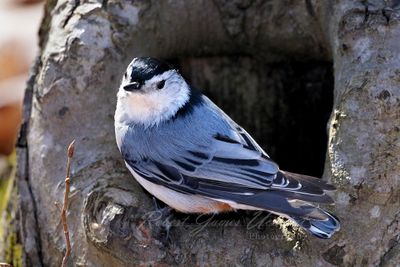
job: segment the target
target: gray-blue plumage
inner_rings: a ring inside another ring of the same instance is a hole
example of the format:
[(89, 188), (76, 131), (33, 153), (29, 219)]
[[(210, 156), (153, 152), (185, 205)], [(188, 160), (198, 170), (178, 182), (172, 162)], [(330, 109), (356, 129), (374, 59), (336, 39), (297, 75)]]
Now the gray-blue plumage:
[(184, 194), (203, 196), (207, 198), (237, 203), (241, 205), (265, 210), (284, 215), (294, 220), (306, 230), (319, 237), (326, 238), (339, 229), (339, 222), (333, 215), (307, 202), (324, 203), (333, 203), (332, 199), (323, 191), (335, 188), (317, 178), (280, 171), (278, 167), (257, 144), (248, 133), (233, 121), (207, 98), (195, 90), (190, 88), (190, 99), (170, 118), (149, 126), (142, 123), (130, 122), (127, 128), (120, 136), (120, 149), (125, 161), (130, 168), (146, 180)]
[[(318, 200), (318, 202), (331, 202), (330, 198), (322, 192), (323, 187), (316, 187), (313, 196), (307, 190), (302, 197), (300, 192), (283, 191), (279, 193), (275, 190), (271, 190), (273, 180), (277, 178), (277, 185), (283, 184), (285, 189), (297, 188), (299, 184), (296, 180), (290, 181), (281, 176), (277, 176), (279, 170), (277, 165), (269, 159), (267, 155), (257, 147), (248, 134), (211, 103), (207, 98), (196, 93), (188, 104), (190, 108), (183, 107), (183, 111), (174, 118), (151, 127), (147, 127), (141, 124), (131, 125), (123, 138), (121, 150), (125, 160), (133, 169), (151, 182), (163, 185), (185, 193), (194, 193), (216, 198), (224, 198), (244, 204), (248, 204), (278, 212), (287, 212), (298, 215), (307, 215), (314, 207), (304, 205), (300, 208), (294, 208), (288, 203), (286, 198), (291, 195), (304, 200)], [(332, 189), (328, 184), (320, 183), (328, 189)]]
[(245, 141), (239, 131), (239, 126), (233, 125), (221, 111), (214, 106), (203, 96), (197, 94), (191, 96), (191, 100), (187, 104), (190, 108), (185, 107), (173, 118), (151, 127), (147, 127), (141, 124), (133, 125), (129, 129), (123, 139), (121, 150), (126, 161), (135, 167), (149, 161), (161, 163), (180, 170), (183, 174), (201, 178), (247, 186), (253, 188), (265, 189), (270, 187), (272, 181), (278, 170), (277, 165), (273, 162), (261, 151), (255, 149), (253, 145)]

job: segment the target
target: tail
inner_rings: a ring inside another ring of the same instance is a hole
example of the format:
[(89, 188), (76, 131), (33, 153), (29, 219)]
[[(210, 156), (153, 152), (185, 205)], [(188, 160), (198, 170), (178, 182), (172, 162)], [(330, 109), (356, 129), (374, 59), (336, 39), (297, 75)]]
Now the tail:
[(229, 198), (224, 196), (220, 199), (228, 199), (236, 203), (242, 204), (239, 208), (244, 208), (243, 204), (252, 209), (260, 209), (268, 211), (292, 220), (308, 232), (320, 238), (330, 238), (334, 233), (340, 229), (340, 224), (338, 219), (330, 213), (319, 208), (317, 204), (333, 204), (333, 199), (325, 192), (335, 190), (334, 186), (327, 183), (320, 179), (314, 177), (282, 171), (279, 171), (273, 181), (270, 189), (266, 190), (259, 190), (251, 194), (245, 196), (243, 195), (229, 194)]
[(318, 209), (322, 216), (323, 214), (327, 218), (322, 220), (316, 219), (308, 219), (300, 217), (294, 216), (289, 216), (288, 218), (294, 221), (306, 231), (312, 234), (317, 237), (324, 239), (328, 239), (336, 232), (340, 230), (340, 223), (337, 217), (330, 213), (321, 209)]
[[(289, 193), (288, 197), (288, 201), (293, 203), (298, 202), (308, 201), (316, 203), (326, 203), (330, 204), (334, 201), (324, 192), (335, 190), (334, 186), (327, 183), (320, 179), (314, 177), (282, 171), (279, 171), (276, 178), (273, 182), (272, 188)], [(313, 206), (313, 215), (301, 216), (293, 214), (286, 214), (287, 217), (295, 222), (305, 230), (317, 237), (325, 239), (329, 238), (340, 229), (340, 223), (338, 218), (332, 214), (326, 211), (307, 203), (306, 206)]]
[(333, 204), (333, 199), (325, 192), (335, 190), (334, 186), (327, 183), (320, 179), (314, 177), (282, 171), (278, 171), (269, 189), (264, 190), (247, 188), (246, 194), (241, 194), (243, 187), (238, 189), (233, 187), (229, 188), (216, 184), (211, 185), (201, 184), (203, 191), (206, 187), (208, 195), (213, 192), (213, 199), (228, 203), (232, 207), (238, 209), (265, 210), (270, 212), (291, 219), (298, 224), (308, 232), (320, 238), (330, 238), (334, 233), (340, 229), (340, 224), (338, 219), (330, 213), (318, 207), (319, 204)]

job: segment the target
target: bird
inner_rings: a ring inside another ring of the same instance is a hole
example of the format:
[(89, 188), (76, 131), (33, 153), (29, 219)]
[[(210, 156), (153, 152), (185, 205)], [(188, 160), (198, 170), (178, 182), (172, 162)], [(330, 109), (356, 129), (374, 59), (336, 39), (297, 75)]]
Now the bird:
[(126, 166), (140, 185), (152, 195), (178, 212), (193, 214), (214, 214), (242, 210), (267, 211), (295, 222), (306, 231), (319, 238), (327, 239), (340, 229), (339, 219), (331, 213), (319, 207), (320, 204), (333, 204), (333, 199), (326, 193), (335, 190), (334, 186), (318, 178), (280, 170), (278, 166), (247, 132), (197, 89), (187, 83), (179, 71), (167, 62), (152, 57), (136, 57), (128, 66), (122, 78), (117, 95), (117, 102), (114, 119), (116, 142)]

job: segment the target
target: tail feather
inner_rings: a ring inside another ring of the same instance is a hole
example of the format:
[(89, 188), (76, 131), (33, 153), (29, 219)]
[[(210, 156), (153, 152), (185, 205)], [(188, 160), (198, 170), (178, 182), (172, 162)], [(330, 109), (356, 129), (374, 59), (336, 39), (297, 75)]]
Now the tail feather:
[(332, 198), (328, 195), (323, 193), (324, 194), (317, 195), (309, 194), (305, 194), (297, 192), (279, 191), (279, 192), (282, 196), (286, 196), (289, 199), (295, 199), (310, 202), (325, 204), (333, 204), (334, 202)]
[[(311, 203), (324, 204), (333, 204), (332, 198), (325, 193), (329, 191), (335, 190), (335, 187), (318, 178), (284, 171), (279, 171), (271, 187), (272, 190), (265, 191), (257, 196), (261, 199), (256, 202), (264, 204), (264, 208), (272, 212), (285, 216), (300, 225), (303, 229), (317, 237), (326, 239), (331, 237), (334, 233), (340, 229), (340, 222), (334, 215), (315, 206)], [(264, 202), (261, 200), (266, 200), (266, 196), (275, 193), (286, 200), (279, 203), (286, 202), (291, 208), (284, 207), (279, 210), (271, 206), (271, 202)], [(293, 212), (295, 209), (296, 213)]]
[(334, 185), (330, 184), (319, 178), (314, 177), (306, 175), (288, 172), (286, 171), (281, 171), (284, 175), (286, 177), (290, 179), (294, 179), (300, 181), (300, 183), (308, 183), (306, 184), (312, 185), (319, 188), (323, 190), (332, 191), (336, 189)]
[[(287, 194), (287, 197), (292, 206), (299, 202), (307, 201), (315, 203), (333, 203), (333, 200), (324, 192), (335, 190), (334, 186), (320, 179), (314, 177), (283, 171), (279, 171), (272, 187), (281, 192)], [(308, 204), (314, 208), (311, 216), (301, 216), (294, 214), (287, 213), (288, 218), (294, 221), (302, 227), (303, 229), (317, 237), (326, 239), (331, 237), (334, 233), (340, 229), (340, 223), (337, 217), (330, 213), (310, 204)]]
[(324, 194), (324, 191), (332, 191), (336, 188), (332, 185), (327, 183), (321, 179), (315, 177), (299, 174), (283, 171), (279, 171), (276, 177), (273, 182), (272, 187), (277, 189), (289, 191), (295, 191), (301, 194), (310, 194), (319, 195)]
[(327, 195), (325, 191), (335, 190), (334, 186), (327, 183), (318, 178), (283, 171), (279, 171), (270, 188), (265, 190), (256, 189), (248, 189), (245, 195), (242, 188), (237, 189), (232, 185), (229, 187), (223, 184), (213, 183), (199, 183), (197, 190), (219, 201), (228, 203), (231, 207), (239, 209), (256, 209), (265, 210), (290, 219), (294, 221), (308, 232), (320, 238), (330, 238), (340, 227), (339, 220), (333, 215), (328, 212), (321, 209), (315, 204), (330, 204), (334, 202), (331, 197)]
[(336, 232), (340, 230), (340, 223), (338, 218), (332, 214), (324, 210), (318, 209), (320, 213), (324, 214), (327, 218), (323, 220), (310, 219), (294, 216), (289, 216), (289, 218), (295, 222), (300, 226), (306, 231), (312, 234), (317, 237), (324, 239), (328, 239)]
[(283, 171), (279, 171), (276, 176), (271, 187), (275, 191), (277, 191), (280, 195), (284, 196), (289, 200), (299, 200), (309, 202), (325, 204), (333, 204), (334, 202), (330, 196), (326, 194), (326, 191), (331, 191), (336, 189), (333, 185), (327, 183), (321, 179), (309, 176)]

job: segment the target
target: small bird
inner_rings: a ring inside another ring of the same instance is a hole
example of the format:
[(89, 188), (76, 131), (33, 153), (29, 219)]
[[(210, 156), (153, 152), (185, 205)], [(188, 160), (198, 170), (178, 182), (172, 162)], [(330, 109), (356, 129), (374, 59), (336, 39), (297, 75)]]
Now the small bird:
[(203, 214), (227, 212), (239, 209), (248, 210), (264, 210), (292, 220), (308, 232), (320, 238), (330, 238), (340, 227), (339, 220), (332, 214), (316, 206), (320, 204), (333, 204), (333, 199), (325, 193), (336, 188), (318, 178), (282, 171), (249, 134), (205, 96), (190, 86), (175, 68), (167, 63), (153, 58), (142, 57), (133, 59), (127, 68), (118, 91), (115, 118), (115, 132), (117, 144), (127, 167), (136, 179), (149, 193), (179, 212)]

